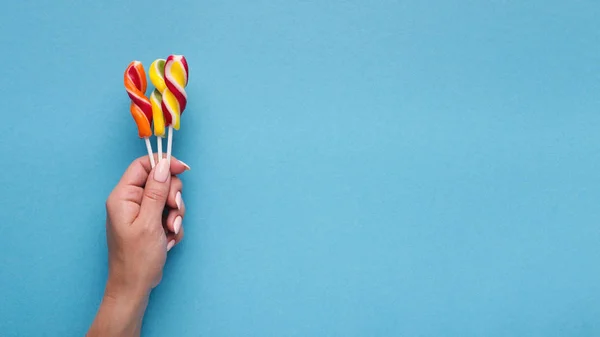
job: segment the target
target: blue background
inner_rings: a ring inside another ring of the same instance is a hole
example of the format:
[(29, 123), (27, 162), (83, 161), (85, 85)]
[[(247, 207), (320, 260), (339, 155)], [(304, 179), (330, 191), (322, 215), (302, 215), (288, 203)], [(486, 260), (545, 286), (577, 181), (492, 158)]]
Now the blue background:
[(170, 253), (163, 282), (153, 293), (142, 330), (147, 336), (600, 336), (600, 76), (600, 5), (597, 1), (499, 0), (475, 1), (289, 1), (273, 0), (245, 1), (39, 1), (6, 1), (0, 14), (0, 88), (3, 118), (0, 223), (0, 336), (82, 336), (93, 318), (102, 295), (107, 269), (104, 200), (130, 161), (146, 152), (127, 109), (129, 102), (122, 85), (123, 68), (134, 58), (148, 63), (171, 53), (185, 54), (190, 64), (189, 104), (174, 142), (174, 153), (193, 167), (183, 175), (186, 239)]

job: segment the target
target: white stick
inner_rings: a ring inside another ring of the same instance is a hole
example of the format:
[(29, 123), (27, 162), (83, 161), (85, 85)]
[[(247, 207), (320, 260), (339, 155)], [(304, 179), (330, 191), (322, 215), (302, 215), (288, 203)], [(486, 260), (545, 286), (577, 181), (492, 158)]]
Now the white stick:
[(147, 137), (145, 138), (144, 138), (146, 146), (148, 152), (149, 160), (150, 158), (151, 167), (154, 168), (156, 164), (153, 156), (153, 153), (150, 141), (148, 137)]
[(158, 156), (158, 161), (160, 162), (163, 156), (162, 151), (162, 138), (161, 136), (157, 136), (157, 140)]
[(172, 145), (173, 131), (173, 127), (171, 126), (169, 126), (168, 130), (167, 149), (167, 160), (170, 162), (172, 150)]

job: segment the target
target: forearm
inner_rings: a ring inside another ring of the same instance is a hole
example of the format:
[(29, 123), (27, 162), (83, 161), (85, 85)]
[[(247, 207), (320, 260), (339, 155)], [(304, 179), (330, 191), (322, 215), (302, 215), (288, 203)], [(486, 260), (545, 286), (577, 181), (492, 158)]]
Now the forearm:
[(96, 317), (87, 335), (89, 337), (124, 337), (139, 336), (140, 334), (143, 316), (148, 302), (148, 296), (147, 292), (127, 291), (113, 287), (108, 284), (101, 304)]

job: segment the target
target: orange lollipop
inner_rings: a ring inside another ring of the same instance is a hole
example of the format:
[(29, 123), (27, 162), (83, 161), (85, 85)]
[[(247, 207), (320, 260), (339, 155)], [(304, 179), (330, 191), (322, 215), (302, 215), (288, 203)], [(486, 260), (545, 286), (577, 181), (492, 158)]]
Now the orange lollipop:
[(144, 139), (145, 141), (152, 167), (156, 166), (155, 165), (153, 154), (149, 138), (152, 134), (151, 126), (153, 117), (151, 104), (149, 100), (145, 95), (147, 84), (146, 75), (142, 63), (138, 61), (133, 61), (127, 67), (124, 74), (124, 84), (127, 92), (132, 102), (130, 108), (131, 114), (138, 128), (139, 137)]

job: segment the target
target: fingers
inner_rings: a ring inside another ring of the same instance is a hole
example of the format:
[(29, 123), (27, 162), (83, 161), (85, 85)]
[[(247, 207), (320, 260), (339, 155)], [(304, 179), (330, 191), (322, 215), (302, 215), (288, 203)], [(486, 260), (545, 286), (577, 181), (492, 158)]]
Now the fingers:
[(171, 182), (170, 189), (167, 201), (167, 205), (171, 208), (180, 210), (184, 213), (185, 211), (183, 210), (185, 206), (183, 202), (182, 196), (181, 192), (183, 187), (182, 181), (177, 177), (172, 177)]
[(176, 177), (171, 177), (171, 184), (169, 194), (167, 201), (167, 205), (170, 209), (165, 220), (165, 224), (167, 239), (167, 250), (169, 251), (175, 245), (180, 242), (183, 237), (183, 231), (182, 222), (185, 215), (185, 205), (181, 196), (182, 187), (182, 183), (180, 179)]
[(173, 209), (171, 210), (170, 210), (168, 215), (165, 221), (166, 227), (168, 231), (177, 235), (180, 231), (182, 227), (182, 223), (184, 215), (179, 211), (177, 209)]
[[(184, 162), (179, 160), (174, 157), (171, 157), (171, 172), (174, 176), (182, 173), (187, 170), (190, 170), (190, 167)], [(140, 157), (135, 161), (139, 161), (142, 166), (144, 167), (147, 172), (151, 172), (151, 164), (148, 155)], [(158, 156), (157, 154), (153, 154), (156, 163), (159, 164)], [(162, 158), (161, 161), (166, 160), (166, 158)]]
[(156, 223), (161, 223), (163, 211), (169, 194), (171, 178), (171, 174), (168, 160), (162, 160), (155, 168), (151, 170), (147, 178), (141, 202), (139, 218), (140, 217), (150, 221), (157, 220)]
[(183, 238), (184, 232), (182, 224), (183, 219), (185, 211), (183, 211), (176, 209), (172, 209), (169, 213), (166, 220), (166, 226), (169, 231), (167, 234), (167, 240), (168, 244), (167, 247), (169, 251), (174, 245), (179, 243)]
[[(131, 185), (139, 187), (143, 187), (148, 179), (148, 176), (152, 169), (148, 156), (145, 156), (138, 158), (132, 162), (122, 177), (118, 185)], [(177, 175), (182, 173), (185, 171), (190, 169), (188, 165), (172, 156), (170, 163), (171, 175)], [(165, 157), (160, 162), (166, 162)], [(155, 153), (155, 161), (158, 157)]]
[(167, 243), (168, 241), (167, 247), (167, 251), (169, 251), (176, 245), (180, 243), (184, 236), (184, 230), (182, 226), (181, 229), (178, 234), (170, 233), (167, 236)]
[[(111, 194), (107, 203), (114, 204), (123, 201), (132, 202), (140, 205), (143, 198), (144, 188), (151, 172), (151, 167), (148, 156), (144, 156), (137, 159), (132, 162)], [(188, 165), (172, 157), (171, 162), (171, 175), (179, 174), (189, 169)], [(161, 162), (166, 161), (164, 158)]]

